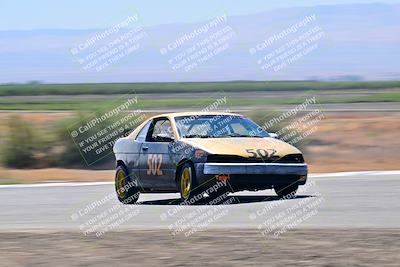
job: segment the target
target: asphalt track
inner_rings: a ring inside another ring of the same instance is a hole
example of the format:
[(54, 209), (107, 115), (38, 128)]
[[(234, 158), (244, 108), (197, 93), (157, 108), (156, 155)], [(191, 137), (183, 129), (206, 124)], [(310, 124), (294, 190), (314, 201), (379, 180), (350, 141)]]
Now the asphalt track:
[[(93, 224), (93, 218), (99, 218), (106, 213), (108, 218), (117, 212), (113, 207), (127, 209), (121, 218), (125, 218), (116, 229), (176, 229), (170, 227), (178, 224), (188, 214), (196, 214), (195, 219), (208, 211), (214, 212), (207, 224), (203, 224), (204, 229), (212, 228), (223, 229), (231, 228), (250, 229), (257, 229), (270, 218), (275, 218), (284, 212), (295, 213), (299, 210), (310, 212), (310, 216), (304, 216), (299, 213), (298, 224), (293, 225), (297, 228), (375, 227), (382, 228), (397, 228), (400, 224), (400, 171), (390, 172), (365, 172), (316, 175), (309, 177), (308, 185), (302, 189), (296, 199), (279, 200), (271, 190), (235, 193), (225, 200), (231, 203), (227, 205), (205, 205), (185, 206), (179, 205), (178, 194), (141, 194), (139, 201), (139, 205), (119, 206), (114, 194), (114, 187), (112, 183), (82, 183), (19, 185), (0, 185), (0, 230), (46, 229), (60, 229), (83, 230)], [(193, 220), (192, 225), (201, 224)], [(292, 222), (297, 218), (290, 218)]]

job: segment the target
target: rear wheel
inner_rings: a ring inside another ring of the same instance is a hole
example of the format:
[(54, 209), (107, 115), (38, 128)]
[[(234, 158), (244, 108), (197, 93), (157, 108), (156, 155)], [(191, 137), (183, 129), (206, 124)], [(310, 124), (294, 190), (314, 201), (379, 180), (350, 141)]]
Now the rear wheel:
[(195, 199), (195, 201), (201, 199), (201, 194), (196, 189), (197, 185), (196, 180), (196, 176), (194, 168), (191, 164), (187, 163), (186, 163), (179, 169), (178, 178), (178, 185), (180, 193), (181, 199), (184, 201), (192, 200), (194, 197), (198, 197), (200, 199)]
[(274, 189), (277, 195), (281, 198), (285, 197), (289, 198), (293, 198), (296, 194), (298, 187), (298, 185), (296, 184), (290, 184), (288, 185), (276, 185), (275, 184)]
[(134, 204), (139, 198), (139, 194), (140, 194), (136, 186), (131, 180), (125, 168), (121, 166), (118, 166), (116, 170), (115, 181), (115, 187), (118, 199), (121, 203), (126, 204)]

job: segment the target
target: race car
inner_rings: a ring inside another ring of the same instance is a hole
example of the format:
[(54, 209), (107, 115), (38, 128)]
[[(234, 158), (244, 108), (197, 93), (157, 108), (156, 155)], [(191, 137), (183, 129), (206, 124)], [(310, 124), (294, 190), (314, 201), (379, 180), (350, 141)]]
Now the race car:
[(293, 146), (274, 137), (263, 128), (244, 116), (239, 114), (220, 112), (186, 112), (184, 113), (170, 113), (155, 116), (148, 119), (127, 136), (119, 139), (115, 143), (113, 149), (116, 160), (115, 187), (119, 201), (125, 204), (131, 204), (137, 201), (140, 193), (151, 192), (180, 193), (182, 201), (188, 201), (196, 199), (245, 190), (255, 191), (273, 188), (279, 197), (297, 193), (298, 186), (306, 184), (308, 168), (300, 151)]

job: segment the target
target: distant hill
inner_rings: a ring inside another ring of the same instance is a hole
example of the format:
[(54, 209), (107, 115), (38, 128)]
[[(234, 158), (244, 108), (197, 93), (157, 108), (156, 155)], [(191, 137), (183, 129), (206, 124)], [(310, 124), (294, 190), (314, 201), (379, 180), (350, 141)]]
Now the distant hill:
[[(99, 72), (84, 70), (71, 53), (71, 49), (106, 29), (77, 30), (59, 29), (21, 31), (0, 31), (0, 83), (15, 82), (24, 82), (32, 80), (53, 83), (86, 82), (156, 82), (199, 81), (250, 80), (290, 80), (309, 79), (332, 80), (391, 80), (400, 79), (400, 5), (374, 4), (358, 4), (354, 5), (344, 5), (288, 8), (242, 16), (228, 16), (226, 24), (222, 24), (214, 29), (220, 29), (224, 26), (230, 26), (234, 33), (227, 48), (208, 60), (189, 71), (174, 71), (168, 62), (171, 57), (197, 43), (212, 34), (212, 30), (207, 34), (203, 33), (185, 42), (181, 47), (165, 55), (160, 54), (160, 50), (200, 28), (208, 22), (189, 24), (169, 24), (144, 28), (146, 35), (140, 42), (140, 48)], [(317, 43), (316, 49), (279, 71), (263, 71), (257, 63), (259, 56), (267, 54), (317, 25), (325, 33)], [(249, 49), (292, 26), (307, 17), (315, 15), (315, 20), (299, 30), (278, 41), (255, 56), (249, 53)], [(95, 46), (100, 47), (105, 39), (97, 42)], [(128, 29), (119, 33), (127, 34)]]

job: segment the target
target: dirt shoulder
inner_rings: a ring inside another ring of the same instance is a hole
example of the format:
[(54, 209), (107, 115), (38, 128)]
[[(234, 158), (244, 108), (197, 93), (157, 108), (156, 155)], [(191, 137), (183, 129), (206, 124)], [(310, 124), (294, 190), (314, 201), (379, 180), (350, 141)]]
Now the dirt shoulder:
[(306, 160), (310, 165), (310, 169), (311, 173), (328, 172), (353, 171), (380, 170), (392, 170), (399, 169), (400, 155), (399, 151), (400, 143), (399, 132), (400, 134), (400, 113), (389, 113), (326, 113), (324, 118), (320, 123), (317, 130), (309, 139), (304, 153)]
[(308, 230), (294, 230), (286, 233), (277, 239), (265, 239), (258, 231), (244, 230), (216, 231), (199, 232), (189, 238), (173, 238), (168, 231), (133, 231), (111, 232), (100, 238), (83, 236), (80, 232), (16, 232), (0, 233), (0, 265), (5, 266), (110, 266), (118, 262), (119, 266), (182, 266), (273, 266), (397, 266), (400, 261), (400, 229), (338, 229), (334, 230), (310, 229)]
[(114, 181), (114, 170), (96, 170), (74, 169), (55, 168), (35, 169), (6, 169), (2, 168), (4, 169), (0, 169), (0, 180), (3, 184), (14, 183), (26, 183), (49, 182), (95, 182)]

